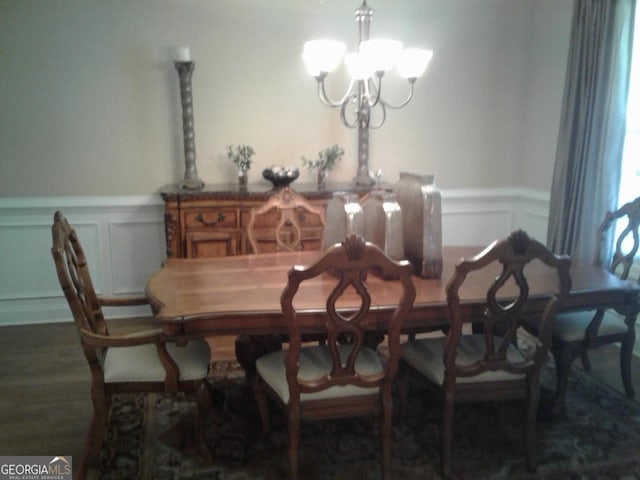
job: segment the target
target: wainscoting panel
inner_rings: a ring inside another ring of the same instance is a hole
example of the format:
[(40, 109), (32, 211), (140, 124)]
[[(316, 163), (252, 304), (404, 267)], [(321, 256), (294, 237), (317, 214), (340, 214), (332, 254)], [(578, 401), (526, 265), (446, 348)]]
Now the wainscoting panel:
[(164, 240), (164, 224), (156, 219), (150, 219), (145, 221), (135, 222), (113, 222), (109, 224), (109, 234), (112, 256), (110, 263), (112, 268), (111, 273), (112, 292), (116, 295), (135, 295), (141, 293), (141, 288), (154, 271), (160, 268), (165, 254), (166, 248)]
[[(164, 242), (163, 205), (160, 197), (55, 197), (0, 199), (0, 254), (5, 267), (0, 275), (0, 326), (7, 325), (69, 321), (73, 318), (59, 285), (51, 254), (51, 227), (55, 211), (60, 209), (78, 234), (87, 258), (96, 290), (103, 295), (142, 295), (147, 277), (159, 268), (164, 258)], [(127, 316), (149, 313), (149, 308), (137, 307), (117, 313)]]
[(549, 194), (545, 192), (534, 192), (528, 191), (526, 195), (522, 196), (520, 200), (520, 204), (516, 210), (515, 215), (514, 224), (526, 226), (527, 232), (542, 243), (546, 243), (547, 229), (549, 209)]
[[(51, 244), (51, 228), (54, 212), (60, 209), (77, 231), (87, 255), (96, 289), (104, 295), (142, 295), (147, 278), (160, 267), (165, 255), (163, 216), (163, 205), (159, 196), (130, 196), (126, 197), (70, 197), (0, 198), (0, 235), (2, 264), (6, 267), (0, 276), (0, 325), (71, 321), (71, 315), (58, 283), (50, 252)], [(522, 228), (541, 240), (545, 240), (548, 203), (548, 193), (523, 189), (443, 190), (443, 244), (448, 245), (474, 245), (483, 246), (500, 237), (504, 237), (517, 228)], [(149, 312), (145, 307), (117, 312), (124, 317)]]

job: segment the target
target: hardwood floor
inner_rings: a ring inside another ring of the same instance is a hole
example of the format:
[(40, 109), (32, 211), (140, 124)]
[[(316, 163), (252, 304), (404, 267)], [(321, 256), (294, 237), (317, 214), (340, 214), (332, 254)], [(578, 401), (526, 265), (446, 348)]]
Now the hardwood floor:
[[(74, 325), (70, 323), (26, 326), (9, 326), (0, 328), (0, 378), (2, 383), (0, 396), (0, 455), (67, 455), (79, 460), (92, 412), (90, 396), (90, 372), (81, 350)], [(227, 358), (233, 355), (233, 338), (210, 339), (212, 355)], [(131, 323), (119, 321), (110, 324), (113, 332), (130, 330), (139, 328), (141, 323), (137, 321)]]
[(0, 421), (2, 425), (0, 441), (0, 454), (5, 455), (69, 455), (79, 459), (91, 412), (89, 392), (90, 383), (89, 370), (81, 351), (73, 323), (39, 325), (20, 327), (1, 327), (0, 332), (0, 349), (2, 356), (0, 363), (0, 376), (2, 383), (0, 394)]
[[(71, 323), (23, 326), (0, 327), (0, 378), (2, 382), (0, 396), (0, 455), (68, 455), (79, 461), (92, 409), (89, 395), (90, 381), (89, 370), (80, 348), (75, 328)], [(607, 346), (591, 352), (594, 376), (623, 392), (619, 368), (619, 349), (615, 346)], [(227, 358), (233, 355), (233, 337), (210, 339), (213, 355), (219, 358)], [(634, 356), (633, 363), (634, 385), (637, 391), (636, 398), (640, 397), (640, 358)], [(124, 331), (141, 326), (139, 322), (119, 321), (112, 325), (112, 331)]]

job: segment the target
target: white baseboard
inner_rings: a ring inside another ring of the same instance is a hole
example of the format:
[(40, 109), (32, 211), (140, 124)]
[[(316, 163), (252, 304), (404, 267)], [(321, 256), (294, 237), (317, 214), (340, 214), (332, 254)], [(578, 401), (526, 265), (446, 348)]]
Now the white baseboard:
[[(66, 197), (0, 198), (0, 239), (3, 270), (0, 280), (0, 326), (7, 325), (71, 321), (71, 315), (58, 283), (50, 251), (51, 245), (50, 229), (55, 211), (60, 209), (77, 231), (86, 253), (97, 290), (106, 295), (121, 295), (142, 294), (147, 278), (159, 268), (165, 257), (163, 204), (160, 196), (111, 196), (107, 197)], [(545, 241), (549, 197), (548, 193), (525, 189), (498, 189), (446, 190), (442, 192), (443, 244), (448, 245), (486, 245), (497, 238), (504, 237), (517, 228), (522, 228), (541, 241)], [(141, 309), (121, 311), (123, 316), (140, 315)]]

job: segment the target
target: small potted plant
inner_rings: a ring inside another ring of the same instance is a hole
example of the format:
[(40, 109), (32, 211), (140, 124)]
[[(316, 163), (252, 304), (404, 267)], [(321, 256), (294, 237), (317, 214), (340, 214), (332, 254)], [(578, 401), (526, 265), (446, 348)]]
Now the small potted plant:
[(227, 157), (238, 167), (238, 175), (240, 186), (246, 187), (248, 179), (248, 172), (251, 166), (252, 156), (255, 152), (251, 146), (245, 145), (239, 145), (235, 146), (229, 145), (227, 148)]
[(321, 189), (325, 188), (328, 173), (340, 160), (345, 151), (340, 146), (336, 144), (319, 152), (316, 160), (309, 160), (304, 157), (302, 157), (303, 166), (307, 167), (310, 171), (317, 170), (317, 178), (318, 188)]

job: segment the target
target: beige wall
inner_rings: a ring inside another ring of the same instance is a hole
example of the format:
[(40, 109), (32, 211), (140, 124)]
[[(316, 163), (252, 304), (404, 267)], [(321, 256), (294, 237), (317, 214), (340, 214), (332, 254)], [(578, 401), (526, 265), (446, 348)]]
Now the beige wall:
[(553, 0), (534, 0), (532, 16), (534, 27), (531, 34), (529, 53), (526, 70), (526, 100), (525, 113), (523, 155), (520, 174), (525, 186), (550, 189), (556, 150), (556, 145), (566, 71), (566, 65), (572, 9), (572, 2)]
[[(355, 173), (355, 132), (340, 126), (338, 112), (321, 106), (315, 95), (315, 81), (307, 76), (299, 55), (304, 40), (331, 34), (355, 46), (356, 28), (352, 13), (359, 1), (323, 0), (1, 0), (0, 15), (0, 196), (116, 195), (147, 194), (182, 178), (184, 167), (177, 74), (170, 59), (174, 45), (189, 45), (197, 67), (193, 78), (197, 159), (200, 176), (209, 183), (233, 180), (233, 170), (224, 156), (225, 144), (251, 143), (257, 153), (251, 179), (261, 183), (260, 171), (270, 164), (300, 165), (300, 159), (336, 142), (344, 146), (347, 154), (333, 175), (335, 179), (348, 181)], [(516, 187), (548, 190), (550, 186), (568, 46), (572, 0), (370, 0), (374, 13), (371, 36), (395, 36), (407, 44), (429, 47), (436, 53), (425, 77), (418, 81), (414, 100), (402, 111), (391, 111), (383, 128), (372, 132), (370, 167), (383, 170), (386, 180), (395, 181), (400, 170), (435, 172), (442, 189)], [(401, 83), (391, 80), (385, 90), (391, 100), (403, 96)], [(346, 79), (335, 78), (336, 95)]]

